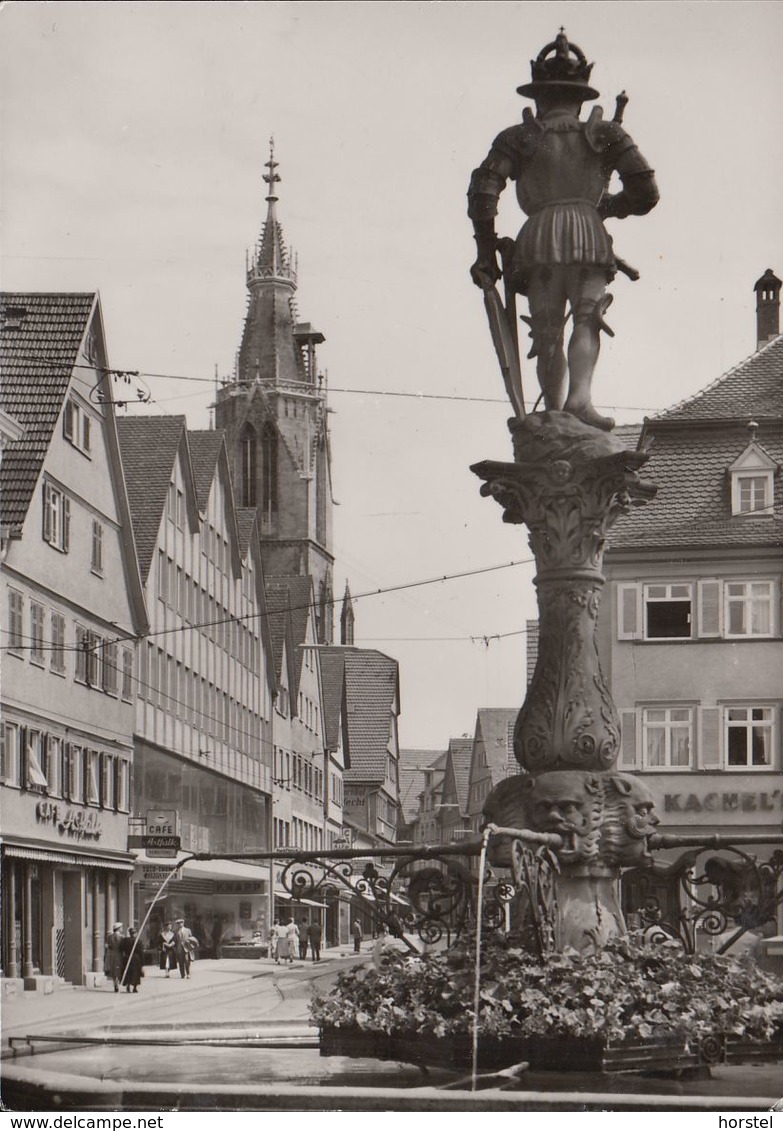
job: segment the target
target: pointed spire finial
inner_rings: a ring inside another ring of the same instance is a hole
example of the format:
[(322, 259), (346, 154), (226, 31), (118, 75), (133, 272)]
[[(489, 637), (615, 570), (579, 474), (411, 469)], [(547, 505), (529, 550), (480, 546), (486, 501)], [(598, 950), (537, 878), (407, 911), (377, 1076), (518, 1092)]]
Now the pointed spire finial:
[(275, 185), (280, 183), (281, 179), (276, 170), (280, 164), (274, 158), (274, 139), (272, 135), (269, 142), (270, 148), (270, 155), (269, 160), (265, 163), (265, 167), (269, 169), (269, 173), (263, 173), (263, 179), (269, 186), (269, 193), (265, 199), (269, 202), (276, 201), (278, 197), (275, 192)]

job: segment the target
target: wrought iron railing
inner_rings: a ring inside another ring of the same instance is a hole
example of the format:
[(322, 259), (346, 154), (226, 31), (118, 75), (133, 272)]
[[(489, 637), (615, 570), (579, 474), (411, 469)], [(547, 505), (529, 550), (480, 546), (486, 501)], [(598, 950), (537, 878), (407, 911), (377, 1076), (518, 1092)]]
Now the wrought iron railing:
[[(458, 941), (476, 928), (478, 876), (470, 865), (481, 856), (480, 838), (445, 846), (305, 851), (278, 848), (275, 852), (195, 853), (188, 858), (280, 862), (280, 882), (291, 899), (324, 902), (343, 890), (364, 910), (379, 930), (384, 927), (411, 951)], [(645, 930), (650, 941), (676, 939), (691, 953), (708, 941), (721, 953), (729, 949), (747, 932), (774, 924), (777, 908), (783, 904), (783, 835), (762, 834), (731, 838), (720, 836), (673, 836), (658, 834), (651, 838), (651, 849), (686, 848), (675, 862), (655, 861), (647, 868), (627, 869), (622, 877), (627, 895), (624, 908), (629, 924)], [(555, 914), (558, 835), (513, 829), (493, 829), (499, 848), (483, 884), (482, 930), (510, 934), (523, 947), (541, 955), (555, 948)], [(747, 850), (752, 845), (765, 846), (770, 855), (761, 860)]]

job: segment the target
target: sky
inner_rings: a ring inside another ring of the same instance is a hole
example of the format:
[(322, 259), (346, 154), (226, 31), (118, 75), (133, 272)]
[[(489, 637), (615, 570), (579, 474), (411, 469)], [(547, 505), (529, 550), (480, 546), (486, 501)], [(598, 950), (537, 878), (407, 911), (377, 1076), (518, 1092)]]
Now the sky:
[[(783, 273), (781, 78), (783, 4), (776, 2), (497, 2), (45, 3), (8, 1), (0, 6), (0, 285), (5, 290), (100, 291), (111, 365), (138, 372), (151, 404), (125, 411), (185, 414), (191, 427), (208, 427), (214, 375), (231, 376), (245, 313), (245, 252), (256, 242), (266, 211), (263, 173), (272, 134), (280, 177), (278, 215), (299, 263), (298, 311), (326, 335), (318, 360), (328, 376), (335, 507), (335, 592), (348, 580), (356, 599), (356, 644), (380, 649), (401, 662), (400, 745), (445, 750), (449, 737), (472, 732), (479, 706), (519, 707), (525, 695), (525, 622), (537, 614), (526, 531), (503, 523), (500, 507), (481, 497), (471, 463), (510, 458), (509, 415), (479, 293), (468, 277), (474, 251), (465, 195), (470, 174), (500, 130), (517, 122), (527, 101), (514, 92), (561, 24), (595, 65), (591, 78), (609, 118), (621, 89), (630, 95), (624, 124), (656, 172), (662, 202), (649, 216), (609, 223), (618, 253), (642, 272), (640, 282), (617, 276), (609, 319), (617, 337), (603, 340), (593, 398), (624, 423), (640, 419), (701, 389), (755, 349), (755, 282), (768, 266)], [(497, 231), (514, 236), (523, 221), (510, 188), (503, 196)], [(374, 591), (471, 571), (474, 575), (379, 595)], [(528, 362), (522, 376), (530, 403), (539, 392)]]

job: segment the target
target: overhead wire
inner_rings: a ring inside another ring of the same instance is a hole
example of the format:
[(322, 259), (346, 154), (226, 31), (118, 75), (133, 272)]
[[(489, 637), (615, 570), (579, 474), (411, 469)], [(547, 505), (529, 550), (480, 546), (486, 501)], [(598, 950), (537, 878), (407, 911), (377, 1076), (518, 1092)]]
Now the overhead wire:
[[(508, 404), (506, 398), (384, 389), (365, 389), (324, 385), (323, 394), (334, 393), (369, 396), (381, 396), (425, 400), (497, 404)], [(202, 377), (193, 375), (164, 373), (149, 371), (104, 367), (82, 363), (70, 363), (61, 359), (49, 358), (33, 353), (29, 359), (46, 364), (66, 365), (74, 369), (81, 368), (112, 375), (169, 380), (185, 381), (216, 386), (215, 377)], [(597, 408), (644, 412), (656, 411), (655, 407), (649, 405), (643, 406), (617, 405), (597, 405)], [(128, 404), (136, 403), (128, 400)]]
[[(145, 633), (135, 633), (129, 632), (101, 642), (102, 646), (133, 641), (137, 642), (185, 631), (206, 629), (226, 624), (241, 623), (264, 617), (306, 610), (318, 611), (320, 603), (308, 602), (270, 611), (262, 609), (258, 612), (220, 618), (202, 622), (178, 625), (167, 629), (151, 630)], [(498, 571), (532, 563), (534, 558), (526, 558), (451, 574), (441, 575), (417, 581), (368, 590), (350, 596), (353, 601), (430, 585)], [(333, 607), (343, 600), (338, 597), (330, 597), (324, 603)], [(82, 651), (81, 645), (64, 645), (62, 651)], [(486, 639), (482, 634), (464, 639)], [(3, 645), (0, 650), (7, 651), (15, 645)], [(10, 635), (10, 629), (0, 629), (5, 635)], [(51, 650), (50, 645), (44, 650)]]

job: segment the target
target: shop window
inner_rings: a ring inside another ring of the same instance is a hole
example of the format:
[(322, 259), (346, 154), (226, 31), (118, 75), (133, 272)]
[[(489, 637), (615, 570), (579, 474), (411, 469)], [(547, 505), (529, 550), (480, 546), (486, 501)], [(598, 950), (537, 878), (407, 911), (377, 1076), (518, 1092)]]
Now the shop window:
[(728, 769), (768, 769), (772, 767), (776, 736), (774, 709), (770, 706), (727, 706), (725, 710), (725, 728), (724, 735)]

